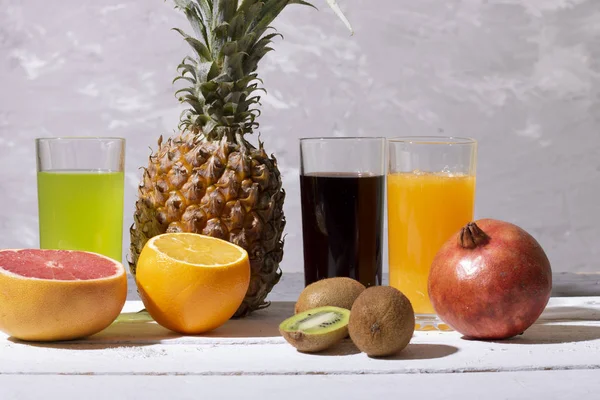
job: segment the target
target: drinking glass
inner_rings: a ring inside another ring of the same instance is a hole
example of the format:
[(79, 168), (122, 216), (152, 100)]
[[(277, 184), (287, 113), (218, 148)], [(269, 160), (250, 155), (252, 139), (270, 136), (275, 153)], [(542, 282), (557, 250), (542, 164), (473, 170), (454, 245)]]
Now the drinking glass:
[(300, 140), (300, 153), (301, 165), (300, 174), (305, 286), (323, 278), (338, 277), (348, 277), (358, 280), (366, 286), (380, 285), (382, 278), (382, 257), (383, 213), (385, 170), (385, 138), (377, 137), (304, 138)]
[(436, 315), (429, 298), (427, 285), (430, 266), (434, 257), (444, 242), (473, 219), (476, 178), (476, 160), (477, 144), (475, 140), (468, 138), (444, 137), (401, 137), (388, 140), (389, 156), (389, 166), (387, 178), (388, 234), (389, 275), (390, 285), (402, 291), (410, 300), (414, 308), (416, 320), (416, 330), (449, 330), (449, 327), (441, 322)]
[(47, 249), (84, 250), (101, 254), (121, 262), (122, 256), (124, 177), (125, 139), (121, 138), (95, 137), (36, 138), (38, 200), (40, 248)]

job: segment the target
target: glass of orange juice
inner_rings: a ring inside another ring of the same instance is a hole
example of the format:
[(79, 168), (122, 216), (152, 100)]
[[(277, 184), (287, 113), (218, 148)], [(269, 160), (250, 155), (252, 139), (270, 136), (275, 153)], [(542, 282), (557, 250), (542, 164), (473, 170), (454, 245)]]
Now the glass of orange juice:
[(390, 285), (400, 290), (410, 299), (415, 312), (417, 330), (451, 330), (436, 315), (429, 299), (427, 285), (429, 269), (435, 255), (444, 242), (465, 225), (473, 219), (476, 177), (476, 162), (477, 144), (475, 140), (468, 138), (444, 137), (417, 137), (392, 138), (388, 140), (389, 158), (389, 166), (387, 179), (388, 233), (389, 276)]

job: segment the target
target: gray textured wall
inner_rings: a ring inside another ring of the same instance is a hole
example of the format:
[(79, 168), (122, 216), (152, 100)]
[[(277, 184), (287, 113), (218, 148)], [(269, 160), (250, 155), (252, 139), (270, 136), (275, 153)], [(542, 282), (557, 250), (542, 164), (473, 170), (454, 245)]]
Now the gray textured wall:
[[(529, 230), (547, 250), (556, 271), (600, 271), (600, 131), (600, 1), (596, 0), (341, 0), (341, 4), (357, 31), (353, 38), (321, 1), (315, 0), (321, 12), (295, 5), (286, 10), (275, 25), (286, 39), (275, 44), (277, 51), (268, 55), (259, 68), (267, 88), (260, 131), (268, 149), (279, 157), (288, 195), (286, 210), (288, 218), (286, 255), (283, 267), (286, 272), (302, 270), (297, 137), (331, 135), (393, 135), (438, 134), (472, 136), (480, 141), (477, 199), (477, 215), (510, 220)], [(129, 227), (139, 171), (159, 135), (174, 131), (180, 109), (170, 84), (177, 63), (189, 51), (171, 27), (184, 23), (178, 13), (163, 1), (98, 0), (93, 2), (26, 0), (0, 0), (0, 248), (38, 246), (34, 138), (41, 136), (78, 135), (115, 135), (127, 137), (126, 223)]]

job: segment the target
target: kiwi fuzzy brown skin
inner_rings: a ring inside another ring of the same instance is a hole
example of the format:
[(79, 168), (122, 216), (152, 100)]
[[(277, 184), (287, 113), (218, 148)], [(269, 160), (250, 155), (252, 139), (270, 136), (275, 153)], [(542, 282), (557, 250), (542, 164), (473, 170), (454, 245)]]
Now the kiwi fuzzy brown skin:
[[(286, 341), (296, 348), (299, 352), (305, 352), (309, 353), (322, 351), (338, 343), (348, 335), (348, 316), (350, 311), (346, 309), (335, 307), (320, 307), (315, 309), (305, 311), (287, 319), (279, 325), (279, 331)], [(312, 313), (320, 311), (333, 311), (339, 314), (345, 318), (345, 322), (339, 323), (339, 327), (335, 330), (324, 333), (306, 333), (299, 330), (288, 330), (287, 327), (291, 321), (298, 321), (308, 316)]]
[(337, 277), (333, 278), (327, 278), (314, 282), (306, 287), (301, 293), (295, 305), (295, 314), (311, 309), (324, 306), (331, 306), (343, 308), (350, 310), (357, 297), (365, 290), (365, 286), (359, 282), (353, 279), (345, 277)]
[(288, 343), (295, 347), (298, 351), (303, 352), (310, 353), (322, 351), (331, 347), (345, 338), (348, 334), (348, 329), (347, 325), (337, 331), (327, 335), (310, 335), (299, 332), (292, 332), (280, 331), (282, 335)]
[(404, 349), (410, 341), (414, 333), (415, 323), (414, 310), (408, 298), (401, 292), (393, 287), (385, 286), (377, 286), (366, 289), (356, 300), (352, 308), (348, 327), (350, 336), (354, 344), (363, 352), (372, 357), (383, 357), (393, 355)]

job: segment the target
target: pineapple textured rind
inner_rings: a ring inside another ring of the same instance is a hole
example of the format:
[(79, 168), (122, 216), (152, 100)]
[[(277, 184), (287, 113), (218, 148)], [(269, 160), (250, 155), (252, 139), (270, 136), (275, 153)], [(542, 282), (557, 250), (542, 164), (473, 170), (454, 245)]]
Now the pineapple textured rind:
[(236, 316), (243, 316), (252, 311), (267, 306), (265, 298), (281, 277), (279, 265), (283, 255), (283, 244), (282, 235), (285, 225), (283, 206), (285, 196), (275, 158), (267, 156), (261, 144), (258, 148), (228, 142), (226, 137), (218, 141), (202, 141), (196, 144), (195, 135), (190, 132), (160, 143), (157, 153), (150, 156), (149, 165), (144, 171), (143, 180), (138, 189), (134, 224), (131, 228), (130, 269), (134, 275), (139, 254), (149, 238), (165, 232), (194, 232), (224, 239), (240, 246), (248, 251), (251, 268), (251, 280), (247, 295)]
[(260, 140), (256, 148), (243, 137), (258, 128), (261, 82), (255, 71), (260, 60), (272, 49), (269, 45), (278, 33), (266, 33), (275, 17), (289, 4), (312, 5), (299, 0), (175, 0), (176, 7), (184, 12), (192, 28), (193, 36), (180, 29), (175, 29), (192, 48), (194, 56), (186, 56), (177, 68), (179, 74), (173, 81), (188, 84), (176, 92), (178, 99), (189, 107), (181, 114), (180, 132), (165, 141), (159, 137), (157, 151), (151, 155), (139, 186), (133, 224), (130, 229), (130, 271), (135, 276), (137, 260), (144, 246), (151, 237), (167, 232), (194, 232), (228, 240), (247, 250), (251, 267), (251, 280), (245, 299), (234, 316), (241, 317), (253, 311), (267, 306), (266, 297), (281, 276), (279, 265), (283, 256), (285, 217), (283, 211), (285, 195), (275, 157), (267, 155)]

